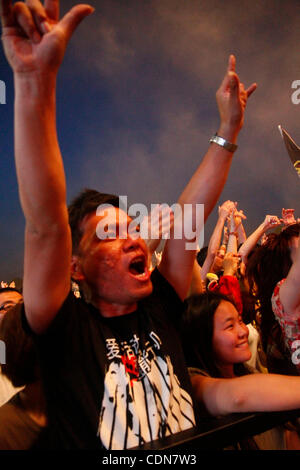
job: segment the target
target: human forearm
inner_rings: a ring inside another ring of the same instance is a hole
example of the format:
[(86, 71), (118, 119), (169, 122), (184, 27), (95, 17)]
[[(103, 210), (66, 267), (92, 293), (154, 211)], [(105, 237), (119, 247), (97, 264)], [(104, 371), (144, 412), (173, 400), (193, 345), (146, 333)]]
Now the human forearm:
[[(300, 377), (279, 375), (275, 374), (252, 374), (245, 376), (233, 379), (237, 384), (232, 384), (235, 391), (234, 396), (232, 412), (250, 412), (255, 411), (259, 412), (268, 411), (266, 412), (285, 410), (295, 409), (300, 407)], [(229, 389), (227, 393), (232, 393)]]
[(238, 240), (238, 244), (241, 244), (245, 242), (247, 238), (246, 233), (244, 227), (242, 223), (241, 222), (237, 229)]
[(236, 254), (237, 252), (237, 236), (236, 232), (229, 232), (228, 242), (227, 247), (227, 253), (232, 253)]
[(240, 248), (238, 252), (242, 257), (242, 258), (244, 262), (251, 251), (252, 251), (259, 240), (265, 232), (265, 229), (264, 224), (261, 224), (246, 240)]
[(215, 379), (196, 376), (192, 377), (192, 383), (196, 399), (202, 401), (210, 414), (214, 416), (230, 414), (230, 413), (275, 411), (295, 409), (300, 408), (300, 378), (295, 376), (286, 376), (271, 374), (251, 374), (244, 376), (230, 379)]
[(226, 253), (232, 253), (236, 254), (237, 252), (237, 235), (236, 228), (233, 215), (232, 213), (230, 219), (229, 224), (229, 228), (228, 241)]
[(213, 254), (211, 253), (212, 254), (208, 254), (204, 262), (202, 267), (201, 268), (201, 274), (204, 281), (208, 272), (209, 273), (213, 264), (215, 258)]
[(204, 221), (205, 221), (215, 205), (220, 195), (226, 181), (233, 157), (233, 154), (222, 147), (214, 143), (211, 143), (201, 163), (193, 176), (181, 195), (178, 202), (184, 207), (184, 204), (204, 204)]
[(262, 223), (258, 227), (248, 238), (239, 249), (239, 253), (242, 257), (242, 258), (245, 263), (249, 254), (255, 247), (261, 237), (270, 229), (280, 225), (281, 223), (278, 217), (273, 215), (267, 215)]
[(55, 102), (55, 76), (44, 77), (39, 75), (21, 74), (15, 74), (15, 156), (20, 198), (28, 229), (37, 232), (48, 230), (60, 222), (62, 215), (65, 216), (65, 209), (61, 212), (65, 204), (66, 193), (64, 171), (56, 133)]
[(220, 247), (220, 246), (222, 235), (223, 230), (226, 219), (227, 218), (223, 216), (219, 216), (218, 220), (212, 235), (209, 242), (208, 249), (208, 254), (213, 254), (211, 255), (215, 256)]

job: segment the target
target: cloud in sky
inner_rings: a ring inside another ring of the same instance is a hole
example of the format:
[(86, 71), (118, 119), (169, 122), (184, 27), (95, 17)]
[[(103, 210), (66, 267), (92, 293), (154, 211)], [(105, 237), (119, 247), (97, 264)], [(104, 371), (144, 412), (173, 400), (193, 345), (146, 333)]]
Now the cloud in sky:
[[(91, 39), (86, 33), (82, 51), (76, 48), (76, 52), (84, 59), (86, 44), (90, 39), (99, 46), (98, 52), (90, 56), (85, 64), (101, 82), (105, 81), (112, 94), (112, 100), (122, 113), (141, 115), (152, 129), (148, 136), (156, 155), (160, 155), (160, 169), (168, 168), (172, 158), (174, 168), (184, 159), (196, 163), (204, 150), (212, 129), (217, 127), (218, 121), (214, 93), (222, 78), (229, 53), (236, 52), (241, 79), (247, 85), (256, 80), (259, 86), (249, 105), (240, 153), (244, 158), (239, 160), (240, 170), (255, 168), (255, 160), (259, 158), (262, 178), (259, 174), (256, 182), (280, 185), (275, 167), (287, 162), (276, 124), (281, 123), (297, 133), (297, 122), (298, 108), (291, 103), (291, 83), (297, 77), (299, 32), (297, 21), (299, 6), (296, 2), (250, 2), (227, 2), (224, 9), (220, 1), (209, 2), (187, 1), (149, 1), (141, 7), (139, 2), (129, 2), (131, 8), (117, 1), (112, 8), (110, 1), (105, 3), (99, 15), (104, 26), (94, 30)], [(145, 150), (149, 147), (146, 135), (142, 154), (153, 160), (153, 155)], [(141, 125), (129, 129), (133, 138), (141, 132)], [(294, 180), (294, 173), (288, 170), (285, 177)], [(286, 188), (280, 188), (284, 196)]]
[[(59, 78), (59, 101), (58, 106), (59, 138), (64, 157), (68, 184), (68, 197), (74, 196), (82, 187), (87, 186), (128, 195), (130, 202), (174, 202), (199, 163), (207, 148), (209, 139), (218, 127), (218, 114), (215, 102), (215, 92), (224, 75), (229, 54), (234, 53), (237, 58), (237, 71), (247, 87), (255, 80), (259, 87), (249, 102), (244, 128), (239, 139), (239, 145), (226, 186), (219, 202), (229, 198), (236, 200), (248, 216), (245, 226), (248, 233), (258, 225), (267, 213), (279, 213), (282, 207), (294, 207), (298, 215), (299, 182), (283, 146), (277, 127), (281, 123), (300, 144), (299, 107), (291, 103), (291, 82), (300, 78), (299, 57), (300, 32), (298, 22), (300, 6), (298, 0), (280, 1), (241, 1), (201, 0), (97, 1), (89, 2), (96, 7), (95, 13), (84, 21), (72, 39)], [(11, 203), (7, 200), (2, 215), (1, 227), (7, 244), (9, 238), (3, 214)], [(216, 208), (208, 221), (206, 232), (208, 236), (216, 220)], [(15, 223), (11, 221), (15, 233), (20, 233), (20, 216)], [(12, 147), (12, 135), (4, 136), (6, 148)], [(65, 0), (62, 5), (64, 11), (77, 2)], [(5, 263), (5, 272), (0, 268), (0, 277), (6, 275), (9, 263)], [(0, 110), (0, 119), (6, 119), (2, 106)], [(1, 56), (1, 63), (5, 71), (8, 67)], [(7, 256), (3, 247), (1, 257)]]

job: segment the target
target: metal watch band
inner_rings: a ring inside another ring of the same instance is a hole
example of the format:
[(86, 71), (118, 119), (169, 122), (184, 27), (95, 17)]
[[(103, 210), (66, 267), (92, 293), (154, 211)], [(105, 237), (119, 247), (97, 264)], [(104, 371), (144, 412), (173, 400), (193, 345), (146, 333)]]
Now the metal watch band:
[(235, 152), (238, 146), (217, 135), (216, 133), (210, 140), (209, 142), (211, 143), (215, 143), (220, 146), (233, 153), (234, 152)]

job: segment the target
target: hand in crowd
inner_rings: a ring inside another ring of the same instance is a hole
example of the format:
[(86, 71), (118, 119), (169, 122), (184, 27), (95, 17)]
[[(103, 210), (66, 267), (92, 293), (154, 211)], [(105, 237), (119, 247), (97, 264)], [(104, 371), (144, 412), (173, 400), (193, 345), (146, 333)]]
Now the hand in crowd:
[[(254, 82), (249, 88), (245, 89), (244, 84), (240, 82), (239, 78), (235, 70), (236, 64), (236, 60), (234, 55), (230, 55), (226, 74), (216, 94), (216, 98), (221, 121), (220, 128), (218, 133), (223, 137), (233, 142), (237, 136), (238, 132), (242, 128), (244, 120), (244, 114), (248, 99), (258, 86)], [(228, 131), (233, 133), (235, 135), (227, 135)]]
[(12, 68), (15, 73), (27, 73), (31, 74), (56, 72), (62, 61), (67, 44), (72, 34), (83, 18), (92, 13), (94, 10), (90, 5), (76, 5), (59, 21), (59, 0), (45, 0), (44, 5), (37, 0), (28, 0), (25, 2), (17, 2), (13, 5), (11, 0), (1, 0), (1, 9), (2, 39), (6, 56)]
[(209, 272), (216, 273), (222, 270), (223, 266), (223, 262), (226, 251), (226, 247), (224, 247), (222, 246), (217, 252), (214, 258), (213, 264), (212, 265)]
[(294, 224), (297, 223), (294, 216), (294, 209), (284, 209), (283, 207), (282, 212), (282, 216), (281, 223), (282, 223), (287, 226), (288, 225)]
[(237, 202), (235, 202), (231, 204), (233, 204), (233, 208), (230, 212), (229, 217), (228, 215), (227, 220), (229, 227), (230, 232), (235, 232), (242, 223), (242, 220), (248, 219), (247, 218), (243, 211), (244, 210), (238, 210), (237, 207)]
[(226, 219), (230, 216), (231, 212), (235, 210), (235, 203), (229, 200), (226, 200), (220, 207), (219, 205), (218, 212), (220, 218)]
[(242, 220), (246, 220), (247, 218), (243, 211), (243, 210), (238, 211), (237, 208), (233, 213), (233, 214), (234, 219), (236, 230), (240, 224), (241, 226)]
[(153, 208), (151, 212), (148, 216), (144, 218), (140, 225), (140, 232), (141, 236), (145, 241), (151, 254), (155, 251), (159, 244), (161, 240), (169, 237), (174, 223), (174, 214), (171, 208), (167, 205), (158, 205)]
[(229, 252), (227, 252), (224, 257), (223, 263), (223, 267), (224, 271), (223, 275), (228, 275), (235, 276), (237, 272), (239, 260), (240, 260), (240, 256), (237, 254)]
[(277, 226), (281, 225), (282, 222), (280, 220), (277, 216), (270, 215), (266, 215), (265, 219), (263, 223), (265, 230), (267, 230), (271, 228), (273, 228)]

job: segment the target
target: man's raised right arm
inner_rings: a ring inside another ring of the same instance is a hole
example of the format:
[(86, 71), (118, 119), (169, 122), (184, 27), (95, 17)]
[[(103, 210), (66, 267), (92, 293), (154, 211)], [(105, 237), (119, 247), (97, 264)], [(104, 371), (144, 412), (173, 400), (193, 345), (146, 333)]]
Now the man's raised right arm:
[(12, 4), (11, 0), (1, 0), (2, 39), (6, 56), (14, 72), (15, 96), (15, 157), (20, 199), (26, 222), (23, 292), (27, 319), (32, 329), (38, 333), (44, 331), (52, 321), (67, 295), (70, 285), (71, 239), (68, 219), (64, 170), (56, 133), (56, 77), (68, 42), (73, 32), (82, 19), (94, 10), (88, 5), (76, 5), (59, 22), (59, 0), (46, 0), (44, 6), (37, 0), (29, 0)]

